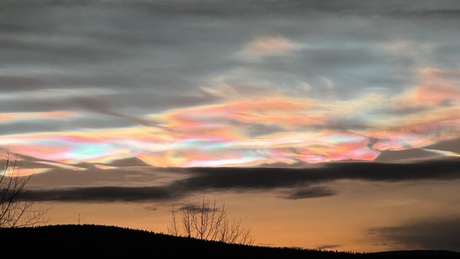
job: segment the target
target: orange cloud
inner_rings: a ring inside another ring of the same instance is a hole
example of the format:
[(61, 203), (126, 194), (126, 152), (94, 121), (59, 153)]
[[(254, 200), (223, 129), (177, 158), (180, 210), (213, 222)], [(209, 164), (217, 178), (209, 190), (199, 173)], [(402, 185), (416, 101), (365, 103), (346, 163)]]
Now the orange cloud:
[(34, 112), (12, 113), (4, 113), (0, 114), (0, 122), (9, 123), (13, 121), (19, 120), (34, 119), (57, 119), (68, 118), (78, 115), (74, 112), (62, 111), (57, 111), (55, 112)]
[(278, 36), (276, 37), (270, 36), (268, 37), (262, 37), (248, 43), (242, 51), (243, 55), (251, 57), (275, 56), (288, 54), (293, 51), (301, 49), (302, 45), (293, 42), (283, 37)]
[(439, 69), (431, 67), (426, 67), (419, 70), (418, 74), (420, 78), (420, 83), (411, 88), (401, 96), (395, 99), (395, 105), (404, 107), (407, 106), (417, 106), (438, 107), (442, 107), (458, 105), (460, 104), (460, 88), (456, 83), (443, 77), (443, 72)]

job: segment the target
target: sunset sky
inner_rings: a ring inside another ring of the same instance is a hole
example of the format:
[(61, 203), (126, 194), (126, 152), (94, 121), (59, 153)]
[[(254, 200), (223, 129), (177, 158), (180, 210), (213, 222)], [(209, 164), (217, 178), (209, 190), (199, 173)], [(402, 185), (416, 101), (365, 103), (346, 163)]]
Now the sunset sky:
[(31, 197), (39, 207), (49, 207), (50, 224), (78, 223), (115, 225), (166, 233), (172, 207), (207, 197), (225, 205), (229, 215), (242, 220), (242, 225), (250, 227), (257, 245), (357, 251), (373, 251), (407, 249), (442, 249), (460, 251), (460, 0), (371, 1), (344, 0), (253, 0), (0, 0), (0, 147), (16, 154), (21, 162), (23, 175), (31, 175)]

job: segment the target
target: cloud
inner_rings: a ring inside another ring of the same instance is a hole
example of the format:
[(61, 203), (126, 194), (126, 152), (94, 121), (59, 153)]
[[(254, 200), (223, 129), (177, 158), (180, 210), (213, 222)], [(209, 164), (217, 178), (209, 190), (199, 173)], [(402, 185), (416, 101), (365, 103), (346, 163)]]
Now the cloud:
[[(242, 192), (257, 192), (275, 190), (279, 192), (279, 197), (288, 199), (318, 198), (336, 195), (336, 192), (323, 185), (337, 180), (354, 180), (380, 182), (423, 181), (444, 181), (460, 179), (460, 160), (454, 158), (412, 163), (390, 163), (362, 162), (334, 163), (322, 166), (309, 168), (186, 168), (167, 169), (163, 175), (170, 175), (169, 180), (160, 181), (156, 186), (149, 186), (149, 182), (158, 182), (160, 178), (150, 176), (150, 180), (138, 178), (142, 186), (123, 186), (126, 181), (106, 182), (103, 186), (56, 188), (45, 190), (40, 188), (31, 190), (30, 198), (37, 201), (46, 201), (50, 200), (63, 201), (114, 201), (119, 200), (132, 202), (137, 201), (178, 199), (187, 195), (213, 191), (221, 192), (230, 190)], [(54, 171), (53, 175), (68, 179), (70, 185), (80, 178), (89, 177), (88, 180), (103, 174), (105, 180), (110, 179), (110, 174), (101, 173), (105, 170), (87, 172), (85, 175), (73, 174), (69, 171), (66, 175), (59, 173), (62, 169)], [(34, 176), (43, 179), (48, 178), (47, 173)], [(118, 177), (127, 170), (117, 169)], [(101, 178), (99, 184), (105, 183)], [(96, 184), (92, 180), (92, 185)]]
[(225, 189), (229, 188), (240, 189), (267, 189), (289, 187), (305, 184), (320, 183), (330, 181), (345, 179), (354, 180), (377, 181), (392, 182), (422, 180), (447, 180), (458, 179), (460, 175), (458, 168), (460, 161), (458, 158), (451, 158), (428, 161), (423, 161), (415, 163), (391, 163), (359, 162), (331, 163), (314, 168), (190, 168), (185, 170), (193, 173), (192, 177), (173, 183), (179, 187), (204, 189)]
[(276, 56), (282, 56), (287, 55), (293, 52), (293, 51), (302, 49), (303, 47), (301, 44), (295, 43), (290, 40), (280, 36), (272, 37), (274, 36), (269, 36), (265, 37), (261, 37), (249, 42), (241, 52), (243, 56), (251, 58), (265, 57)]
[(289, 192), (289, 191), (285, 192), (281, 197), (287, 199), (297, 200), (298, 199), (315, 198), (331, 196), (338, 194), (336, 192), (326, 187), (322, 187), (318, 186), (310, 187), (306, 186), (304, 187), (299, 189), (295, 189)]
[(8, 113), (4, 113), (0, 114), (0, 124), (4, 124), (9, 123), (16, 121), (27, 120), (51, 119), (67, 119), (77, 115), (75, 112), (57, 111), (53, 112), (28, 112)]
[[(418, 69), (417, 73), (420, 79), (419, 83), (409, 89), (402, 95), (394, 100), (396, 106), (404, 106), (411, 105), (431, 107), (441, 108), (444, 107), (454, 107), (460, 104), (460, 90), (457, 84), (457, 80), (450, 79), (444, 75), (448, 72), (435, 67), (422, 67)], [(456, 116), (452, 117), (456, 119)]]
[[(61, 103), (67, 103), (72, 112), (5, 113), (3, 122), (7, 124), (4, 131), (11, 131), (20, 126), (17, 122), (28, 121), (27, 125), (44, 124), (37, 128), (49, 130), (42, 133), (17, 134), (0, 136), (0, 143), (11, 146), (14, 152), (47, 160), (57, 159), (57, 162), (105, 162), (128, 157), (135, 157), (153, 166), (161, 167), (250, 166), (277, 163), (293, 164), (300, 161), (314, 163), (350, 160), (373, 161), (384, 151), (398, 151), (424, 147), (443, 141), (459, 139), (459, 96), (454, 83), (439, 77), (439, 71), (428, 74), (428, 83), (423, 76), (421, 83), (392, 98), (387, 98), (382, 94), (361, 94), (350, 100), (331, 100), (325, 102), (318, 99), (297, 97), (276, 92), (267, 92), (263, 98), (235, 98), (220, 103), (172, 109), (165, 112), (142, 115), (121, 112), (112, 105), (97, 101), (95, 97), (84, 97), (64, 98)], [(136, 127), (103, 128), (90, 114), (115, 118), (126, 123), (134, 123)], [(427, 107), (388, 117), (388, 108), (403, 107)], [(58, 129), (74, 125), (81, 120), (91, 122), (100, 129), (83, 128), (82, 124), (70, 131)], [(65, 116), (66, 124), (45, 123), (54, 115)], [(254, 129), (272, 129), (277, 131), (254, 135)], [(440, 91), (434, 91), (438, 85), (431, 82), (440, 83)], [(440, 154), (447, 156), (456, 154), (445, 152)], [(94, 152), (85, 152), (92, 145)]]
[(402, 39), (398, 39), (400, 40), (395, 40), (388, 42), (382, 44), (383, 49), (392, 55), (398, 57), (402, 57), (400, 56), (406, 57), (413, 62), (419, 65), (427, 64), (428, 61), (427, 58), (433, 55), (436, 45), (437, 44), (431, 43), (421, 43), (423, 44)]
[(368, 230), (370, 234), (377, 237), (383, 243), (392, 249), (413, 250), (447, 250), (460, 252), (460, 217), (453, 217), (451, 218), (436, 218), (412, 220), (409, 222), (396, 226), (376, 228)]
[[(396, 152), (404, 151), (408, 158), (425, 159), (436, 153), (440, 156), (455, 156), (459, 151), (418, 149), (441, 142), (459, 138), (458, 45), (454, 18), (459, 9), (455, 2), (443, 1), (435, 4), (413, 5), (396, 1), (380, 2), (344, 1), (239, 1), (235, 4), (223, 1), (98, 1), (1, 1), (0, 6), (7, 10), (0, 18), (0, 36), (2, 63), (0, 74), (1, 144), (9, 144), (15, 152), (78, 169), (75, 164), (94, 163), (101, 169), (117, 159), (136, 158), (154, 167), (259, 166), (281, 165), (292, 166), (305, 162), (314, 163), (359, 160), (365, 161), (394, 160)], [(55, 118), (59, 113), (69, 113), (68, 116)], [(243, 58), (235, 58), (235, 53), (241, 54)]]

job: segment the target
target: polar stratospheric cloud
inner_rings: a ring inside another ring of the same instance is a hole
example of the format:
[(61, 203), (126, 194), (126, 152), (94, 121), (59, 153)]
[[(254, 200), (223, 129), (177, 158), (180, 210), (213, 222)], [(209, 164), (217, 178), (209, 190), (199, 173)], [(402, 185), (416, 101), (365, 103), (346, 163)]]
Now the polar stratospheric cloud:
[[(447, 0), (361, 1), (357, 0), (289, 1), (107, 0), (2, 0), (0, 6), (0, 148), (15, 154), (23, 167), (22, 175), (33, 175), (31, 198), (39, 204), (51, 206), (51, 223), (67, 223), (85, 211), (87, 222), (122, 225), (165, 232), (170, 205), (198, 197), (212, 195), (232, 206), (235, 214), (251, 224), (259, 244), (361, 251), (422, 248), (460, 250), (459, 236), (448, 229), (460, 230), (460, 84), (460, 2)], [(114, 218), (102, 212), (118, 209), (135, 213)], [(92, 207), (96, 202), (108, 208)], [(434, 242), (442, 236), (445, 243)]]

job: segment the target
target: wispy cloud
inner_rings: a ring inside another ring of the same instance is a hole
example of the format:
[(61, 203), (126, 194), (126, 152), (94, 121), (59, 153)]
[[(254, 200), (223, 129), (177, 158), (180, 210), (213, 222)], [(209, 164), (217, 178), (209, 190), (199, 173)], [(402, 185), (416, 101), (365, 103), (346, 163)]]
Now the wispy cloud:
[(296, 43), (286, 38), (279, 36), (268, 36), (264, 37), (260, 37), (248, 43), (240, 52), (243, 57), (252, 58), (258, 58), (274, 56), (283, 56), (291, 54), (295, 51), (304, 48), (303, 44)]
[(49, 112), (24, 112), (8, 113), (4, 113), (0, 114), (0, 123), (5, 124), (23, 120), (42, 120), (40, 119), (56, 120), (70, 118), (74, 116), (79, 115), (75, 112), (59, 111), (53, 111)]
[[(383, 96), (365, 94), (347, 102), (339, 100), (326, 102), (311, 98), (299, 98), (277, 93), (261, 98), (242, 98), (213, 105), (204, 105), (171, 110), (163, 113), (152, 114), (141, 117), (128, 115), (89, 105), (89, 109), (137, 122), (143, 126), (110, 129), (35, 133), (0, 136), (0, 143), (8, 146), (16, 153), (45, 160), (53, 160), (63, 163), (94, 162), (103, 163), (135, 156), (153, 166), (164, 167), (227, 166), (244, 166), (276, 163), (323, 162), (350, 160), (372, 161), (376, 159), (382, 151), (421, 148), (443, 141), (460, 138), (459, 119), (460, 93), (454, 83), (441, 77), (437, 70), (422, 70), (420, 83), (400, 94), (387, 99)], [(4, 123), (10, 123), (14, 120), (36, 118), (54, 119), (58, 116), (68, 118), (78, 116), (77, 112), (51, 112), (47, 113), (25, 113), (3, 114)], [(408, 113), (395, 114), (389, 117), (385, 110), (399, 109), (407, 105), (415, 107), (423, 106), (427, 108)], [(271, 127), (277, 131), (271, 133), (254, 135), (253, 127)], [(454, 154), (440, 151), (441, 155), (449, 156)]]
[(372, 236), (376, 237), (390, 249), (407, 250), (437, 250), (460, 251), (460, 217), (451, 217), (425, 218), (421, 217), (420, 219), (415, 219), (410, 222), (402, 223), (399, 225), (370, 229), (369, 232)]

